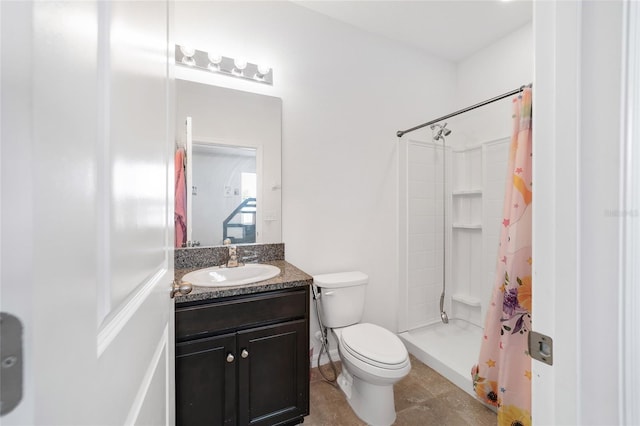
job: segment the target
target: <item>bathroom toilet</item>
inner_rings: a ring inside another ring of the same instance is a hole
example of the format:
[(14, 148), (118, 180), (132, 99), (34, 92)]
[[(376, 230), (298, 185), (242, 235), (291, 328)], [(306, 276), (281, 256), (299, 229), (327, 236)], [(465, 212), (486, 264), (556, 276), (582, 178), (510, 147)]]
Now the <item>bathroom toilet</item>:
[(360, 323), (364, 309), (365, 293), (368, 276), (361, 272), (341, 272), (314, 276), (314, 283), (320, 290), (321, 311), (323, 325), (331, 329), (338, 343), (339, 354), (342, 361), (342, 372), (338, 378), (338, 382), (355, 414), (369, 425), (378, 426), (392, 425), (396, 417), (393, 389), (394, 384), (409, 373), (411, 366), (407, 350), (399, 338), (387, 329), (371, 323)]

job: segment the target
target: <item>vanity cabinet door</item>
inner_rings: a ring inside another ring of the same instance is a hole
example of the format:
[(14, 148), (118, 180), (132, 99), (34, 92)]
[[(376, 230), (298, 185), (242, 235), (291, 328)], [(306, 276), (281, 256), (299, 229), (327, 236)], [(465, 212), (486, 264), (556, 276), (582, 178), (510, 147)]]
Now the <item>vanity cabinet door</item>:
[(236, 352), (236, 337), (234, 333), (220, 336), (183, 342), (176, 345), (176, 425), (181, 426), (204, 425), (236, 425), (236, 370), (238, 359)]
[(238, 391), (238, 424), (243, 425), (271, 425), (305, 416), (309, 411), (309, 385), (308, 327), (306, 320), (297, 320), (238, 332), (237, 339), (239, 360)]

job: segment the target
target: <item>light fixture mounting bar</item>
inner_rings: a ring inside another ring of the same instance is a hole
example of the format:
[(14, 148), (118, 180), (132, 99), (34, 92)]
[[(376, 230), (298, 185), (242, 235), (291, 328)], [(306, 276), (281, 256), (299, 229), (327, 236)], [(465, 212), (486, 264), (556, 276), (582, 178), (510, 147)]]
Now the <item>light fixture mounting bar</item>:
[(204, 71), (248, 80), (269, 85), (273, 85), (273, 69), (269, 68), (265, 74), (259, 73), (259, 65), (247, 62), (243, 69), (236, 69), (236, 60), (230, 57), (220, 56), (217, 64), (212, 63), (207, 52), (196, 49), (192, 57), (186, 57), (181, 50), (179, 45), (176, 45), (175, 52), (175, 60), (176, 64), (184, 67), (198, 69)]

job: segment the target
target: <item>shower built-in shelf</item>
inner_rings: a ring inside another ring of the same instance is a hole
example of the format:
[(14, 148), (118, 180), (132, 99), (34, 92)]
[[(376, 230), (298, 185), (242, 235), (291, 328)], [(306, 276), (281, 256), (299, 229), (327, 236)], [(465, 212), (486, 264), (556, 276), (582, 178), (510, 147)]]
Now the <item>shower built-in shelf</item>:
[(482, 228), (482, 191), (480, 188), (471, 186), (453, 191), (451, 200), (452, 204), (452, 225), (453, 229), (471, 229), (476, 230)]
[(454, 190), (452, 193), (453, 196), (478, 196), (482, 195), (482, 190), (480, 189), (474, 189), (470, 190)]
[(477, 230), (481, 230), (482, 228), (482, 224), (463, 224), (456, 223), (452, 224), (452, 229), (458, 229)]
[(455, 294), (451, 296), (454, 301), (458, 302), (474, 307), (479, 307), (481, 306), (481, 302), (478, 298), (465, 294)]

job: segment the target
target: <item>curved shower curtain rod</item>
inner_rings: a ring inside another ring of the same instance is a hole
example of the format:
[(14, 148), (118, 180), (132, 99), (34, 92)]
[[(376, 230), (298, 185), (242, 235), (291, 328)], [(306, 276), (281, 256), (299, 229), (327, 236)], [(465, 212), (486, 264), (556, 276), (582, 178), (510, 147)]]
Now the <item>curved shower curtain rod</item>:
[(405, 134), (439, 122), (454, 116), (458, 115), (494, 102), (519, 93), (524, 90), (525, 87), (532, 87), (532, 83), (528, 85), (524, 85), (519, 88), (497, 96), (493, 98), (484, 101), (468, 107), (449, 114), (419, 125), (406, 130), (401, 130), (397, 131), (396, 136), (401, 137)]

